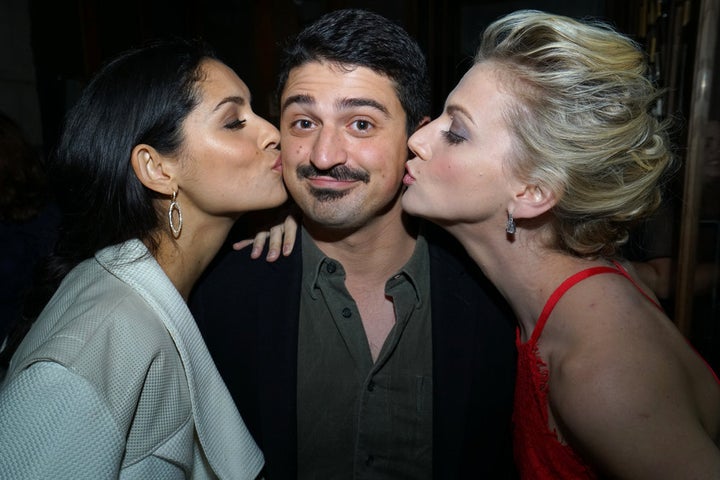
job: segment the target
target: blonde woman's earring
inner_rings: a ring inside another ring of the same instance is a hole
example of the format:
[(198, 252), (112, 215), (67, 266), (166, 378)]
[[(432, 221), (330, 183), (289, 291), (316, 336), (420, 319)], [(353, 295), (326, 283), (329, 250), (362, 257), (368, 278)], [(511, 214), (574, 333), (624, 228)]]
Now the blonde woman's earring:
[(508, 218), (506, 224), (506, 233), (511, 235), (515, 234), (516, 230), (516, 225), (511, 213), (509, 211), (508, 213)]

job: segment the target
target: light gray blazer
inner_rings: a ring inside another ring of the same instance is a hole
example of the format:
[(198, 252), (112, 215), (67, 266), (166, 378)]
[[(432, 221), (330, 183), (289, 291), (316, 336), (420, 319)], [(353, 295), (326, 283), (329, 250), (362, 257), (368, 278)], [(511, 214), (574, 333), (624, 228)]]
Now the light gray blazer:
[(264, 462), (214, 364), (187, 305), (144, 245), (136, 239), (102, 250), (69, 273), (13, 357), (0, 393), (0, 479), (177, 479), (188, 478), (255, 479)]

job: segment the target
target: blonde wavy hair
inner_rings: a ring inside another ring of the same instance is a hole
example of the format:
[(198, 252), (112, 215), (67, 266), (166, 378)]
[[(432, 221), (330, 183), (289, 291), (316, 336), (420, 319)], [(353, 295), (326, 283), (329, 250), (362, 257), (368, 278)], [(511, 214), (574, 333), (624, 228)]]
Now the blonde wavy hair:
[(666, 125), (650, 113), (661, 92), (648, 79), (645, 55), (636, 43), (602, 22), (581, 21), (533, 10), (521, 10), (495, 21), (485, 31), (475, 59), (475, 63), (490, 62), (497, 66), (504, 86), (515, 100), (503, 114), (514, 135), (513, 155), (507, 166), (522, 179), (553, 191), (559, 202), (552, 209), (556, 247), (581, 257), (612, 256), (627, 239), (630, 227), (653, 212), (660, 203), (660, 186), (672, 162)]

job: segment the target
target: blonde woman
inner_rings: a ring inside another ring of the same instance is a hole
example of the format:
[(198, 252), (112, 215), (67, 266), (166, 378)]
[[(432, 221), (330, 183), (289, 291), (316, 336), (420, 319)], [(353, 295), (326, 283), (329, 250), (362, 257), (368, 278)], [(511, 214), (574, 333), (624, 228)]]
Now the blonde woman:
[(517, 317), (518, 376), (516, 385), (514, 423), (515, 458), (523, 479), (588, 479), (604, 477), (634, 479), (720, 479), (720, 384), (709, 367), (686, 342), (650, 293), (616, 255), (630, 225), (653, 212), (659, 201), (659, 185), (671, 162), (664, 127), (648, 113), (658, 93), (645, 76), (644, 54), (632, 41), (607, 26), (534, 11), (518, 11), (494, 22), (485, 31), (474, 65), (448, 97), (443, 114), (410, 138), (409, 145), (418, 157), (408, 162), (403, 207), (409, 212), (432, 220), (456, 236), (509, 302)]

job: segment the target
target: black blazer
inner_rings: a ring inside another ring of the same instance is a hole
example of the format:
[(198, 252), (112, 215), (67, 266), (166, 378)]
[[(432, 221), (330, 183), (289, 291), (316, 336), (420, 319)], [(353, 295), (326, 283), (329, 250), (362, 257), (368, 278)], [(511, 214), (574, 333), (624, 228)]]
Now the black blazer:
[[(433, 350), (433, 479), (491, 479), (514, 478), (511, 447), (511, 420), (515, 365), (514, 322), (505, 303), (457, 242), (445, 232), (434, 226), (427, 228), (431, 267), (431, 295)], [(232, 251), (233, 234), (198, 283), (191, 297), (190, 306), (211, 353), (249, 429), (266, 457), (266, 475), (269, 480), (296, 479), (297, 459), (296, 404), (298, 323), (302, 261), (300, 234), (292, 255), (270, 264), (263, 259), (251, 260), (247, 249), (239, 252)]]

